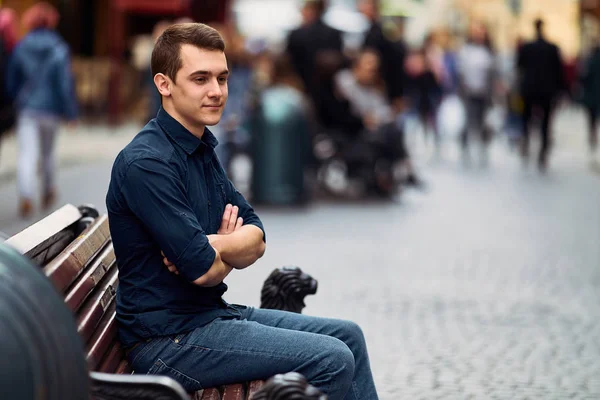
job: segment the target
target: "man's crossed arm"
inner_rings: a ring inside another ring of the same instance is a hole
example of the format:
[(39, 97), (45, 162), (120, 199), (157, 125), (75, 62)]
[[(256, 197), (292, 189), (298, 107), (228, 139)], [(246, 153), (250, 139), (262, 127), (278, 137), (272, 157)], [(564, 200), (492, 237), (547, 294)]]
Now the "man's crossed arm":
[[(264, 254), (266, 247), (263, 237), (263, 231), (259, 228), (253, 225), (243, 225), (243, 219), (238, 216), (239, 207), (228, 204), (222, 218), (222, 222), (217, 234), (207, 235), (209, 242), (216, 252), (215, 260), (208, 272), (193, 282), (200, 286), (215, 286), (223, 281), (233, 268), (238, 269), (243, 269), (253, 264)], [(175, 265), (168, 260), (162, 252), (163, 258), (163, 262), (172, 273), (179, 274)]]

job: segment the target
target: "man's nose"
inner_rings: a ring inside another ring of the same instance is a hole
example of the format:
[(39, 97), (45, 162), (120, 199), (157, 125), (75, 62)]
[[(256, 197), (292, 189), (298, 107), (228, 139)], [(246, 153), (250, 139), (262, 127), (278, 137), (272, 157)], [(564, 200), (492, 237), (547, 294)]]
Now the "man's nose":
[(218, 98), (222, 96), (222, 90), (221, 86), (217, 80), (213, 80), (215, 81), (211, 81), (211, 85), (209, 89), (208, 96), (212, 98)]

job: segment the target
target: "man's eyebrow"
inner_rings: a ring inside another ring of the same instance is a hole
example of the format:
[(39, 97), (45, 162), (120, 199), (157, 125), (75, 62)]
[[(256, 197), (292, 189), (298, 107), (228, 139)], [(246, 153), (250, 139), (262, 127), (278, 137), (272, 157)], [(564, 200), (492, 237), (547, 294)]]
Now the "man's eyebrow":
[[(202, 75), (212, 75), (211, 71), (199, 70), (190, 74), (190, 78), (191, 76)], [(229, 71), (227, 70), (223, 70), (222, 72), (218, 74), (218, 76), (227, 75), (229, 75)]]

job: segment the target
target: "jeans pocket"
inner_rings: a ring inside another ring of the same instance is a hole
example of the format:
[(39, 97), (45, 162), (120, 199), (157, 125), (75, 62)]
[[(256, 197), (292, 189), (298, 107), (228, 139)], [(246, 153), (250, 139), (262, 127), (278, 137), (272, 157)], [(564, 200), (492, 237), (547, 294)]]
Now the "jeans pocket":
[(182, 385), (184, 389), (188, 392), (196, 391), (203, 388), (200, 382), (189, 376), (171, 367), (166, 364), (159, 358), (155, 362), (149, 370), (147, 375), (154, 375), (167, 376), (173, 379)]
[(138, 346), (140, 348), (133, 349), (128, 356), (129, 361), (131, 366), (135, 369), (138, 362), (143, 360), (144, 356), (149, 352), (156, 346), (158, 341), (157, 339), (153, 339), (145, 342), (141, 342)]

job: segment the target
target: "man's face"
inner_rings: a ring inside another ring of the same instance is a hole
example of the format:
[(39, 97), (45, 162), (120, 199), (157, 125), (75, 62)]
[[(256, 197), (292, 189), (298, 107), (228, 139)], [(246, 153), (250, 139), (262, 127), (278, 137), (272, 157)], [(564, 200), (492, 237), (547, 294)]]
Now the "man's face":
[(375, 53), (367, 52), (360, 56), (355, 67), (355, 76), (357, 80), (360, 84), (367, 85), (373, 84), (377, 79), (379, 75), (379, 57)]
[(196, 126), (209, 126), (216, 125), (219, 121), (223, 112), (228, 96), (228, 88), (227, 83), (228, 71), (226, 58), (224, 52), (201, 49), (192, 45), (184, 44), (179, 51), (182, 62), (182, 66), (176, 75), (176, 79), (171, 88), (171, 98), (175, 110), (186, 123)]
[(471, 34), (472, 40), (476, 43), (480, 44), (484, 43), (485, 39), (485, 29), (482, 25), (478, 23), (474, 23), (471, 27)]
[(375, 20), (377, 19), (378, 11), (378, 6), (376, 1), (374, 0), (360, 0), (358, 4), (358, 8), (360, 12), (364, 15), (370, 20)]
[(313, 6), (309, 4), (305, 4), (301, 11), (302, 18), (302, 22), (305, 26), (312, 23), (317, 19), (317, 15), (315, 10)]

